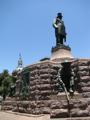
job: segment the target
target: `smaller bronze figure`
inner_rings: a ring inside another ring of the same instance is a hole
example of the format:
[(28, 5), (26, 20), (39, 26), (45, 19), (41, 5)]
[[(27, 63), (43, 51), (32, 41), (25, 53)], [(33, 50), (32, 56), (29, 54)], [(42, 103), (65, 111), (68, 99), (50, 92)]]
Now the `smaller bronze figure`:
[(68, 103), (69, 105), (69, 98), (67, 89), (65, 85), (65, 84), (61, 78), (61, 74), (62, 66), (60, 63), (57, 75), (57, 79), (59, 84), (59, 92), (65, 92)]
[(58, 13), (56, 18), (55, 19), (53, 23), (53, 26), (55, 29), (56, 42), (56, 46), (60, 45), (61, 43), (63, 46), (63, 38), (66, 43), (66, 32), (64, 22), (62, 20), (62, 16), (63, 18), (62, 13)]
[(69, 89), (70, 95), (73, 95), (75, 90), (75, 85), (74, 76), (74, 72), (72, 68), (71, 72), (71, 76), (70, 85), (70, 91)]

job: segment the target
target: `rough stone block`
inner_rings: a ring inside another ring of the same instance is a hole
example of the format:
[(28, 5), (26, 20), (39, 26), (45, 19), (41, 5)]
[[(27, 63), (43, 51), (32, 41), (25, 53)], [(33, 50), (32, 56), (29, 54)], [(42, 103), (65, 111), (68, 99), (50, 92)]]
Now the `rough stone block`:
[(48, 68), (46, 69), (40, 69), (39, 72), (41, 74), (46, 74), (50, 72), (50, 69)]
[(62, 108), (62, 106), (61, 102), (57, 101), (54, 101), (51, 105), (51, 109), (58, 109)]
[(82, 76), (81, 78), (80, 76), (80, 81), (83, 82), (89, 82), (90, 80), (90, 76)]
[(29, 108), (27, 108), (27, 112), (28, 114), (32, 114), (32, 110), (29, 106)]
[(54, 69), (50, 69), (50, 73), (54, 75), (58, 75), (57, 74), (58, 71)]
[(71, 67), (73, 68), (77, 66), (78, 62), (78, 60), (75, 60), (75, 61), (71, 63)]
[(83, 87), (81, 88), (82, 92), (90, 92), (90, 87)]
[(41, 82), (39, 83), (44, 84), (51, 84), (51, 80), (49, 79), (43, 79), (39, 81)]
[(79, 60), (78, 63), (79, 66), (88, 66), (88, 60)]
[(78, 117), (85, 117), (89, 116), (89, 114), (88, 110), (79, 110), (77, 114)]
[(30, 77), (30, 81), (35, 79), (35, 77), (31, 76)]
[(67, 109), (54, 109), (56, 110), (52, 110), (50, 116), (52, 118), (64, 118), (69, 116), (68, 111)]
[(89, 114), (88, 110), (84, 110), (76, 109), (72, 109), (71, 112), (71, 116), (74, 117), (84, 117), (89, 116)]
[(43, 64), (39, 67), (42, 69), (45, 69), (50, 68), (50, 64)]
[(51, 90), (51, 88), (50, 84), (41, 84), (43, 85), (39, 85), (36, 87), (40, 90)]
[(90, 104), (89, 104), (86, 110), (88, 111), (90, 117)]
[(78, 70), (81, 71), (88, 71), (88, 66), (78, 66)]
[(41, 95), (50, 95), (51, 93), (51, 91), (49, 90), (43, 90), (45, 91), (41, 91)]
[(48, 107), (42, 107), (41, 109), (40, 107), (42, 114), (50, 114), (50, 108)]
[(80, 76), (89, 76), (90, 72), (89, 74), (89, 71), (79, 71), (76, 73)]
[(84, 92), (86, 93), (82, 93), (82, 96), (85, 98), (89, 98), (90, 96), (90, 92)]
[(50, 77), (49, 74), (41, 74), (40, 77), (42, 79), (46, 79)]
[(70, 109), (70, 113), (71, 117), (76, 117), (77, 115), (80, 110), (79, 108), (75, 108), (71, 110)]

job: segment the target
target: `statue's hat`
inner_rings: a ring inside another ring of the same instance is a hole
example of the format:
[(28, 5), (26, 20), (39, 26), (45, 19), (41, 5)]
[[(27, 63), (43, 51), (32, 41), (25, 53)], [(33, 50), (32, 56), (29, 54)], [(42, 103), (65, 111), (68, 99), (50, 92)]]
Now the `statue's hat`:
[(63, 17), (62, 14), (63, 13), (58, 13), (57, 16)]

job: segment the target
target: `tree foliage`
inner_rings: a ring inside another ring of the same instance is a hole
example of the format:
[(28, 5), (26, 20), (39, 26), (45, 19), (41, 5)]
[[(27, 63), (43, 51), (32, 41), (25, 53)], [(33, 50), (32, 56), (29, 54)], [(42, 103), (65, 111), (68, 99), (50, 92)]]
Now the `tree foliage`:
[(2, 73), (0, 73), (0, 95), (4, 96), (3, 97), (4, 100), (8, 94), (9, 97), (10, 93), (11, 87), (14, 86), (17, 78), (14, 78), (16, 77), (12, 74), (11, 76), (8, 71), (8, 70), (5, 69), (5, 71), (4, 69)]

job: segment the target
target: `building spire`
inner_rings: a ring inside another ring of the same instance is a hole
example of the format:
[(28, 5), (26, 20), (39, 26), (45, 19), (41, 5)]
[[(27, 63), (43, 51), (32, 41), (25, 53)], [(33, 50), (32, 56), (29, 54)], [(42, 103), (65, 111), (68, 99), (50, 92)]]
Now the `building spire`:
[(19, 53), (19, 58), (18, 63), (17, 70), (22, 70), (23, 68), (23, 63), (21, 53)]

